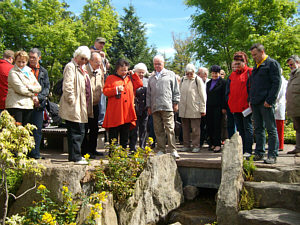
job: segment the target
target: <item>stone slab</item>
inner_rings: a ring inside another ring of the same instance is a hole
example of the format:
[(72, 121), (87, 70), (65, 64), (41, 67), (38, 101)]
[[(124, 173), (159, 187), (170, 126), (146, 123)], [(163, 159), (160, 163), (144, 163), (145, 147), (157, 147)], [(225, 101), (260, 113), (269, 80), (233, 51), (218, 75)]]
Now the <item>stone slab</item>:
[(290, 210), (279, 208), (268, 208), (264, 209), (256, 209), (250, 210), (240, 211), (238, 215), (239, 221), (239, 225), (292, 225), (299, 225), (300, 223), (300, 213), (295, 212)]

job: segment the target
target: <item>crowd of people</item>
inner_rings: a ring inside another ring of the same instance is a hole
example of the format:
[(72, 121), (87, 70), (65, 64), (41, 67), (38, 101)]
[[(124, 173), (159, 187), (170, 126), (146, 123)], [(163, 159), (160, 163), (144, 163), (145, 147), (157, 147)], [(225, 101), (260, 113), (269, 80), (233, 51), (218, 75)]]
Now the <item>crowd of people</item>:
[[(232, 73), (225, 79), (225, 71), (218, 65), (212, 65), (209, 70), (203, 66), (197, 70), (193, 64), (187, 64), (183, 78), (165, 68), (164, 58), (158, 55), (153, 58), (154, 71), (149, 74), (145, 63), (139, 63), (130, 71), (131, 65), (124, 59), (120, 59), (116, 62), (114, 74), (108, 75), (110, 64), (103, 51), (106, 40), (100, 36), (91, 47), (81, 46), (76, 49), (71, 60), (65, 67), (63, 73), (62, 94), (59, 104), (59, 116), (66, 121), (68, 144), (68, 160), (80, 165), (88, 164), (83, 155), (89, 154), (92, 159), (102, 154), (96, 151), (99, 126), (107, 129), (109, 142), (115, 141), (124, 148), (129, 147), (131, 151), (135, 151), (137, 145), (144, 149), (147, 137), (153, 137), (156, 155), (169, 153), (176, 158), (180, 157), (177, 151), (175, 132), (175, 117), (181, 118), (183, 151), (200, 152), (205, 140), (208, 144), (210, 150), (216, 153), (221, 151), (224, 140), (231, 137), (237, 130), (242, 138), (244, 157), (248, 158), (254, 154), (254, 161), (264, 160), (268, 165), (276, 163), (279, 150), (283, 150), (284, 134), (285, 106), (288, 116), (292, 117), (296, 134), (296, 145), (294, 150), (287, 153), (300, 156), (300, 58), (294, 55), (287, 59), (287, 63), (291, 70), (289, 82), (285, 80), (278, 62), (267, 55), (263, 45), (255, 44), (249, 49), (256, 66), (249, 68), (247, 53), (240, 51), (233, 54)], [(41, 158), (39, 149), (42, 137), (43, 114), (50, 88), (47, 70), (39, 64), (41, 57), (40, 49), (34, 48), (27, 53), (23, 51), (13, 52), (6, 49), (0, 62), (0, 111), (6, 109), (22, 126), (30, 122), (38, 127), (34, 130), (35, 147), (28, 156), (37, 159)], [(265, 159), (265, 129), (268, 134), (268, 153)], [(252, 148), (255, 136), (256, 143), (254, 153)]]

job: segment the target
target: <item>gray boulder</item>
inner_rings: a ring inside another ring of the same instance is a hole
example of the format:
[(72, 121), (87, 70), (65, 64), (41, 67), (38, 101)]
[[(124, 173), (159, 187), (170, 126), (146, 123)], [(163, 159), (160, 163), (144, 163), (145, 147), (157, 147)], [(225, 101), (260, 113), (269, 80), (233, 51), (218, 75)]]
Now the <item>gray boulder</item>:
[(243, 184), (243, 155), (242, 140), (237, 131), (230, 140), (226, 140), (222, 155), (222, 177), (220, 186), (218, 191), (217, 198), (217, 209), (216, 207), (217, 220), (219, 225), (238, 224), (238, 214), (239, 206), (238, 208), (240, 192), (242, 188)]
[(134, 195), (128, 199), (127, 203), (119, 207), (118, 205), (119, 225), (139, 225), (154, 224), (158, 222), (161, 218), (165, 218), (169, 212), (179, 207), (183, 200), (182, 182), (178, 172), (176, 163), (173, 157), (169, 154), (158, 156), (156, 156), (149, 159), (145, 168), (138, 180), (136, 184)]
[(186, 200), (192, 200), (196, 198), (199, 193), (198, 188), (194, 186), (190, 185), (186, 185), (188, 186), (185, 186), (183, 190), (184, 196)]
[[(77, 194), (84, 193), (82, 186), (82, 181), (85, 180), (88, 184), (87, 179), (83, 179), (87, 176), (88, 178), (90, 173), (88, 170), (92, 168), (88, 166), (74, 165), (74, 163), (56, 164), (49, 163), (45, 162), (46, 169), (45, 169), (41, 178), (39, 178), (37, 186), (41, 184), (45, 185), (50, 192), (49, 195), (53, 200), (58, 201), (62, 201), (62, 196), (61, 192), (63, 186), (67, 186), (74, 196)], [(40, 195), (36, 194), (36, 190), (32, 190), (14, 202), (14, 203), (10, 209), (9, 215), (14, 215), (14, 214), (22, 212), (25, 207), (31, 206), (33, 201), (36, 201), (40, 199)], [(27, 175), (23, 177), (23, 181), (17, 193), (17, 196), (30, 188), (34, 186), (35, 181), (35, 177), (31, 175)]]

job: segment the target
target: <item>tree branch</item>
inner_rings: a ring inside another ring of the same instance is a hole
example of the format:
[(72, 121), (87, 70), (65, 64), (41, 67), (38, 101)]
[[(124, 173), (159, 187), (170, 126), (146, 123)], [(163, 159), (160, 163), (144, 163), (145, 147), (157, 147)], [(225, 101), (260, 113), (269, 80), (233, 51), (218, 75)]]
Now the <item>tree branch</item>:
[(15, 194), (9, 193), (9, 195), (10, 195), (16, 200), (21, 197), (23, 196), (30, 191), (36, 188), (36, 183), (35, 181), (35, 185), (31, 188), (27, 190), (18, 196), (13, 195)]

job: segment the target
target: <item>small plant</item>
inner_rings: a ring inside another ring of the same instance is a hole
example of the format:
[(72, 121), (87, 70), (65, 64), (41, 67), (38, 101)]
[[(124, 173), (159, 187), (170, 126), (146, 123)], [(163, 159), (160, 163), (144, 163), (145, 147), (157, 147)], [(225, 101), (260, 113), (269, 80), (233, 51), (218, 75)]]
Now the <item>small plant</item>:
[(28, 208), (28, 209), (25, 213), (25, 218), (24, 225), (44, 224), (57, 225), (57, 224), (66, 225), (75, 224), (76, 219), (79, 208), (78, 203), (73, 201), (72, 197), (72, 193), (68, 189), (68, 187), (64, 186), (62, 191), (63, 199), (63, 204), (58, 204), (51, 199), (48, 195), (50, 191), (43, 185), (39, 185), (38, 190), (37, 188), (37, 193), (41, 195), (41, 200), (37, 202), (33, 202), (34, 206)]
[(250, 210), (254, 208), (255, 203), (255, 199), (254, 194), (252, 189), (251, 188), (250, 193), (244, 186), (241, 192), (241, 197), (239, 205), (240, 210)]
[(256, 167), (253, 159), (254, 157), (253, 155), (248, 159), (250, 160), (244, 160), (243, 162), (243, 166), (245, 178), (246, 181), (252, 181), (254, 180), (253, 173), (256, 169), (258, 167)]
[(107, 196), (106, 197), (106, 192), (102, 192), (100, 193), (96, 193), (92, 194), (89, 198), (89, 202), (93, 204), (91, 211), (85, 222), (85, 225), (93, 225), (95, 224), (95, 220), (99, 218), (100, 217), (100, 213), (102, 210), (102, 202), (104, 202), (106, 200)]
[(147, 160), (152, 150), (149, 146), (153, 143), (153, 139), (149, 138), (147, 142), (147, 146), (143, 149), (139, 147), (136, 152), (130, 153), (128, 149), (124, 149), (120, 146), (115, 145), (116, 140), (113, 140), (111, 144), (108, 148), (110, 153), (108, 157), (108, 163), (104, 169), (103, 162), (101, 162), (102, 165), (96, 168), (96, 188), (99, 190), (105, 190), (110, 192), (113, 194), (114, 200), (120, 203), (128, 199), (133, 193), (134, 187), (137, 179), (143, 170)]
[[(34, 139), (32, 135), (32, 130), (36, 127), (28, 123), (26, 126), (22, 126), (16, 122), (14, 118), (5, 110), (1, 113), (0, 120), (0, 170), (2, 179), (1, 180), (0, 188), (2, 193), (4, 193), (5, 199), (3, 210), (3, 218), (2, 225), (4, 225), (6, 220), (7, 212), (8, 208), (8, 204), (10, 196), (16, 199), (21, 197), (36, 187), (35, 185), (18, 196), (16, 196), (11, 192), (13, 183), (21, 177), (26, 173), (30, 173), (36, 176), (40, 176), (43, 168), (45, 168), (41, 165), (38, 165), (36, 160), (27, 158), (28, 153), (34, 146)], [(9, 179), (10, 174), (17, 175), (18, 179)], [(10, 184), (11, 180), (13, 182)]]

